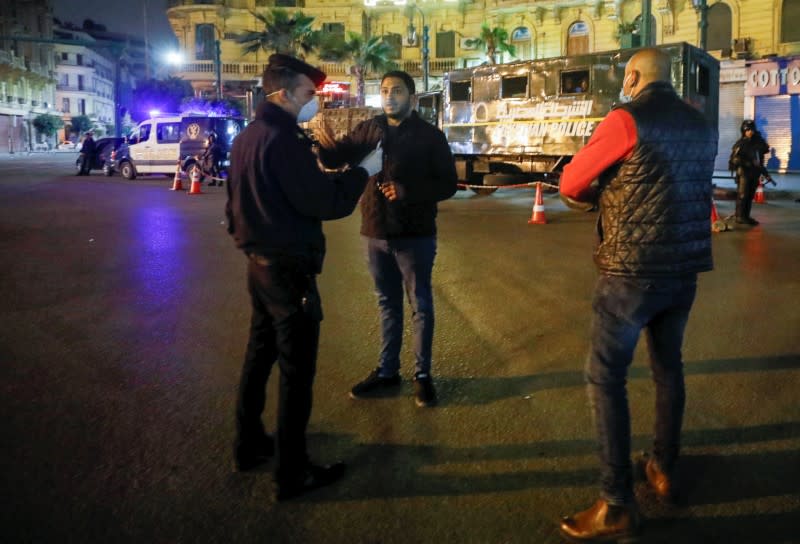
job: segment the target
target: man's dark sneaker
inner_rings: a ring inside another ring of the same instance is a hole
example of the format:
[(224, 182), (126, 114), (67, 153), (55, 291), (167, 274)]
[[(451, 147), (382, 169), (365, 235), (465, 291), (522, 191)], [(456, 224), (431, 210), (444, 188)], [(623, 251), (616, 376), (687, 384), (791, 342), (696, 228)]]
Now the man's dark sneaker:
[(316, 489), (333, 483), (341, 478), (344, 474), (346, 466), (343, 462), (339, 462), (326, 466), (318, 466), (309, 463), (304, 471), (295, 478), (284, 480), (275, 479), (275, 500), (282, 501), (293, 498)]
[(436, 393), (431, 376), (429, 374), (421, 373), (416, 373), (414, 380), (415, 402), (418, 407), (427, 407), (435, 405), (437, 400)]
[(368, 377), (354, 386), (350, 391), (349, 396), (354, 399), (380, 396), (382, 393), (386, 393), (387, 389), (393, 389), (401, 384), (401, 378), (399, 374), (389, 377), (384, 377), (379, 375), (379, 368), (377, 368), (370, 373)]
[(255, 469), (268, 461), (274, 454), (274, 439), (270, 436), (265, 434), (262, 439), (254, 443), (250, 442), (238, 444), (234, 449), (234, 470), (238, 472), (243, 472)]

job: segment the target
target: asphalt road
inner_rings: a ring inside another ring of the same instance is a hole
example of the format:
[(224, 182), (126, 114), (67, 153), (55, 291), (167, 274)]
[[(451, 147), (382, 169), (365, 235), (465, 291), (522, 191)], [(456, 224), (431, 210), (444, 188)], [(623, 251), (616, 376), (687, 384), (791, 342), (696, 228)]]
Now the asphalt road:
[[(596, 497), (598, 472), (591, 419), (582, 379), (595, 271), (591, 259), (595, 215), (567, 211), (552, 194), (545, 197), (548, 225), (529, 225), (533, 192), (509, 189), (484, 198), (463, 191), (441, 205), (439, 248), (434, 280), (437, 321), (433, 366), (442, 403), (436, 409), (416, 409), (408, 380), (398, 396), (370, 401), (350, 401), (346, 391), (376, 365), (379, 319), (361, 251), (358, 216), (326, 224), (330, 252), (320, 281), (325, 312), (310, 434), (311, 455), (318, 461), (345, 460), (350, 468), (342, 483), (288, 503), (274, 504), (269, 470), (245, 475), (230, 472), (234, 396), (247, 335), (249, 309), (245, 289), (245, 263), (224, 230), (222, 189), (195, 196), (169, 191), (170, 178), (70, 177), (72, 153), (0, 158), (0, 394), (3, 507), (0, 514), (3, 542), (516, 543), (558, 543), (557, 519), (588, 506)], [(703, 275), (684, 350), (688, 393), (681, 472), (688, 503), (674, 509), (659, 508), (641, 485), (636, 489), (647, 521), (642, 543), (799, 543), (800, 497), (800, 205), (788, 200), (754, 206), (761, 227), (714, 234), (715, 271)], [(654, 399), (644, 349), (640, 344), (628, 383), (635, 451), (646, 449), (650, 441)], [(403, 373), (412, 376), (411, 355), (405, 350)], [(733, 202), (719, 202), (720, 213), (731, 213)], [(267, 405), (274, 406), (274, 384)]]

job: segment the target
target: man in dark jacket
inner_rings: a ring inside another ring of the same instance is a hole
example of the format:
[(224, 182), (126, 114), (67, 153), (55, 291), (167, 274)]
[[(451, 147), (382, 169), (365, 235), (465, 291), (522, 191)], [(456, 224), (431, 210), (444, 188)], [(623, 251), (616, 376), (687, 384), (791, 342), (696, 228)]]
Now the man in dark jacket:
[(262, 77), (266, 100), (257, 110), (256, 119), (235, 139), (232, 149), (226, 208), (229, 232), (248, 258), (248, 286), (252, 307), (250, 334), (239, 388), (236, 413), (237, 432), (234, 453), (235, 467), (241, 471), (251, 469), (265, 462), (274, 452), (273, 439), (265, 433), (261, 418), (265, 403), (265, 388), (273, 364), (277, 361), (280, 370), (275, 475), (277, 500), (283, 500), (337, 480), (344, 473), (344, 465), (316, 466), (308, 458), (305, 433), (310, 415), (322, 310), (315, 278), (321, 272), (325, 251), (321, 221), (344, 217), (352, 213), (369, 177), (381, 170), (381, 151), (369, 153), (359, 165), (332, 179), (319, 170), (308, 139), (296, 123), (307, 121), (314, 115), (318, 103), (315, 89), (326, 79), (324, 73), (297, 59), (283, 55), (272, 55)]
[(361, 202), (362, 222), (361, 228), (369, 269), (374, 281), (381, 314), (382, 343), (378, 367), (364, 380), (353, 387), (350, 393), (351, 398), (364, 398), (400, 385), (400, 355), (403, 330), (403, 290), (404, 286), (412, 308), (414, 352), (416, 361), (414, 380), (416, 405), (423, 407), (436, 403), (436, 394), (431, 375), (431, 366), (434, 319), (431, 279), (436, 249), (436, 228), (437, 202), (451, 197), (456, 191), (457, 176), (452, 155), (443, 133), (420, 118), (413, 109), (414, 81), (406, 72), (392, 70), (382, 77), (380, 92), (384, 114), (359, 124), (350, 135), (336, 143), (330, 130), (319, 130), (317, 137), (321, 144), (320, 159), (328, 166), (337, 166), (351, 161), (380, 142), (384, 151), (385, 167), (368, 185)]
[(612, 111), (598, 126), (589, 142), (564, 169), (560, 189), (565, 200), (590, 206), (597, 202), (600, 212), (598, 227), (599, 241), (594, 257), (600, 272), (594, 295), (591, 346), (586, 367), (586, 379), (597, 432), (602, 470), (602, 496), (591, 508), (562, 520), (561, 530), (570, 540), (603, 541), (630, 536), (637, 531), (639, 521), (634, 498), (630, 443), (630, 417), (626, 391), (626, 377), (641, 330), (645, 331), (656, 390), (655, 445), (645, 465), (646, 478), (658, 497), (668, 501), (675, 497), (674, 467), (678, 456), (685, 395), (681, 349), (684, 332), (696, 292), (697, 273), (712, 269), (710, 226), (712, 177), (717, 146), (717, 131), (708, 124), (703, 114), (681, 100), (670, 83), (671, 57), (657, 49), (642, 49), (627, 62), (622, 90), (632, 101)]
[(769, 151), (769, 146), (756, 128), (754, 121), (745, 119), (740, 126), (742, 137), (733, 145), (728, 167), (735, 172), (737, 183), (737, 196), (735, 214), (735, 221), (740, 224), (757, 225), (758, 221), (751, 217), (752, 202), (761, 176), (765, 175), (770, 180), (769, 175), (763, 165), (764, 158)]
[(96, 149), (96, 144), (93, 138), (93, 133), (89, 130), (85, 135), (80, 152), (80, 167), (78, 175), (85, 176), (90, 175), (91, 167), (94, 160)]

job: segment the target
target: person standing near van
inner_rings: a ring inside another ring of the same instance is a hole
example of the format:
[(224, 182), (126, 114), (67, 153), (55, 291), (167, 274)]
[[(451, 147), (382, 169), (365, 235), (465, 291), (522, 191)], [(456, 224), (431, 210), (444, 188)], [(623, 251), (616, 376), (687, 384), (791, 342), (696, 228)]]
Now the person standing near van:
[[(266, 101), (259, 106), (255, 118), (233, 142), (225, 212), (230, 233), (236, 244), (248, 257), (247, 279), (252, 309), (250, 331), (237, 399), (234, 453), (235, 468), (243, 472), (261, 465), (277, 452), (274, 470), (277, 500), (284, 500), (336, 481), (344, 474), (344, 463), (320, 466), (311, 463), (307, 454), (306, 431), (312, 407), (312, 388), (315, 375), (322, 309), (316, 282), (325, 257), (325, 242), (321, 221), (342, 218), (352, 213), (369, 177), (382, 168), (382, 152), (368, 150), (353, 167), (332, 179), (320, 170), (311, 148), (312, 143), (297, 124), (312, 119), (318, 105), (316, 90), (327, 78), (323, 72), (293, 57), (277, 54), (270, 57), (262, 78)], [(275, 361), (280, 369), (276, 442), (265, 432), (261, 417), (265, 407), (265, 387)]]
[(94, 140), (92, 131), (88, 131), (85, 135), (80, 152), (80, 167), (78, 175), (83, 176), (88, 176), (90, 172), (96, 150), (96, 145)]
[(385, 167), (368, 185), (361, 202), (362, 221), (361, 228), (369, 269), (374, 281), (381, 317), (382, 342), (378, 367), (350, 390), (351, 399), (365, 398), (400, 386), (400, 356), (403, 327), (404, 287), (412, 308), (413, 337), (415, 360), (414, 388), (416, 406), (425, 407), (436, 403), (436, 393), (431, 374), (434, 313), (431, 279), (436, 249), (436, 225), (437, 203), (452, 196), (456, 190), (457, 177), (453, 157), (443, 132), (422, 119), (413, 108), (415, 85), (410, 75), (402, 71), (389, 71), (381, 79), (380, 94), (384, 114), (359, 124), (350, 135), (337, 142), (328, 126), (316, 133), (320, 146), (319, 156), (324, 165), (335, 166), (349, 162), (380, 142), (385, 154)]
[(208, 144), (202, 157), (203, 167), (205, 172), (213, 178), (207, 186), (216, 186), (218, 183), (221, 188), (224, 184), (224, 180), (220, 176), (220, 167), (223, 157), (223, 151), (218, 141), (216, 134), (212, 132), (207, 136)]

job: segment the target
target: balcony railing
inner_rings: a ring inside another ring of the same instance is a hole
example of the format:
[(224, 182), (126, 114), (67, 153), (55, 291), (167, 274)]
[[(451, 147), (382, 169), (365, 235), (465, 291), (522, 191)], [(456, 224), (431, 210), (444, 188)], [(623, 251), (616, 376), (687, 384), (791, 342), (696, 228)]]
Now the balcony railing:
[[(222, 62), (223, 79), (237, 80), (248, 80), (260, 78), (267, 63), (230, 63)], [(196, 78), (214, 78), (215, 66), (213, 61), (197, 61), (180, 64), (173, 69), (175, 75), (190, 80)], [(429, 75), (440, 76), (449, 71), (464, 67), (464, 59), (456, 58), (437, 58), (429, 60)], [(323, 62), (318, 64), (320, 69), (330, 76), (342, 77), (350, 74), (350, 63)], [(397, 60), (398, 68), (418, 77), (422, 76), (422, 60)], [(381, 73), (369, 71), (367, 75), (368, 80), (380, 77)]]

